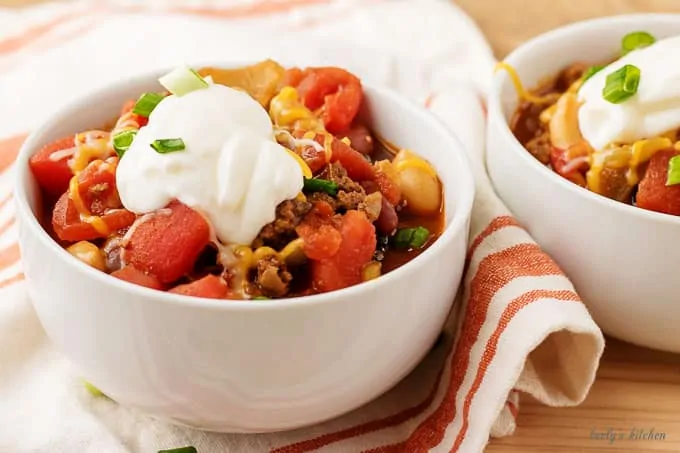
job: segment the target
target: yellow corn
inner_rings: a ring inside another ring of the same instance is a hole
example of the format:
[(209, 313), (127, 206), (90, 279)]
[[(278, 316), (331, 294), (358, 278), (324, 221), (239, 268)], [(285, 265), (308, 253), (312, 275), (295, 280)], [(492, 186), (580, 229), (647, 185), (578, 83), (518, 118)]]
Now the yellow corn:
[(323, 125), (313, 112), (306, 107), (300, 102), (298, 94), (295, 88), (289, 86), (283, 88), (271, 101), (269, 115), (276, 126), (286, 128), (298, 128), (306, 130), (323, 130)]
[(376, 261), (372, 261), (363, 267), (362, 274), (363, 281), (367, 281), (371, 280), (376, 279), (381, 276), (381, 263)]

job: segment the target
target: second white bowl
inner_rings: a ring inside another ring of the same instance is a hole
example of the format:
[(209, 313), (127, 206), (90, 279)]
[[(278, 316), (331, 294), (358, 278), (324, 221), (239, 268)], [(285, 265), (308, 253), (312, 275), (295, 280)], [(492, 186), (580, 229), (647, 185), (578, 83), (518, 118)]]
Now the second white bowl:
[[(562, 178), (538, 162), (514, 137), (508, 124), (518, 104), (516, 91), (507, 74), (500, 71), (495, 77), (489, 107), (487, 166), (492, 181), (501, 198), (542, 247), (554, 258), (572, 280), (596, 321), (605, 332), (617, 338), (648, 347), (680, 353), (680, 336), (677, 329), (680, 324), (680, 280), (677, 269), (680, 262), (680, 218), (648, 211), (611, 200), (588, 191)], [(601, 63), (615, 57), (620, 48), (622, 37), (630, 32), (644, 30), (659, 38), (675, 35), (680, 29), (680, 15), (631, 15), (592, 20), (567, 26), (538, 37), (519, 47), (505, 61), (515, 68), (525, 86), (532, 87), (574, 62)]]

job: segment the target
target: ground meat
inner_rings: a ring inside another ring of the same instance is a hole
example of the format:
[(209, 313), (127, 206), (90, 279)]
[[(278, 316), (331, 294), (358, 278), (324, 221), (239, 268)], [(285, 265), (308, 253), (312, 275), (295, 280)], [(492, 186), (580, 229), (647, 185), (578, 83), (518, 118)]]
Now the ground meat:
[(360, 205), (363, 205), (366, 198), (366, 194), (359, 192), (351, 192), (339, 191), (337, 195), (337, 201), (338, 207), (342, 208), (346, 210), (354, 210), (358, 209)]
[(335, 162), (326, 168), (318, 178), (329, 180), (338, 184), (339, 191), (350, 192), (356, 192), (365, 193), (363, 187), (358, 183), (348, 177), (347, 172), (339, 162)]
[(292, 279), (291, 273), (286, 269), (286, 265), (275, 256), (269, 256), (257, 262), (257, 273), (255, 282), (265, 296), (270, 297), (280, 297), (284, 296), (288, 293), (290, 283)]
[(582, 62), (578, 62), (572, 64), (561, 71), (557, 78), (555, 82), (555, 87), (559, 92), (563, 92), (567, 90), (574, 82), (581, 78), (586, 69), (587, 69), (591, 66)]
[(334, 182), (338, 185), (338, 192), (336, 198), (336, 208), (347, 210), (354, 210), (364, 203), (366, 198), (366, 193), (364, 189), (360, 184), (349, 178), (345, 169), (340, 163), (337, 162), (330, 165), (319, 177)]
[(294, 199), (296, 200), (287, 200), (279, 204), (276, 211), (276, 217), (274, 221), (264, 226), (252, 244), (253, 248), (264, 246), (268, 246), (279, 250), (296, 237), (295, 229), (311, 208), (311, 202)]
[(550, 164), (550, 155), (552, 146), (550, 139), (550, 135), (548, 131), (544, 129), (543, 133), (537, 136), (529, 141), (525, 144), (526, 149), (538, 160), (545, 165)]
[(308, 201), (312, 204), (316, 202), (323, 202), (328, 203), (332, 208), (334, 212), (337, 208), (337, 203), (335, 199), (327, 193), (321, 192), (315, 192), (307, 195)]

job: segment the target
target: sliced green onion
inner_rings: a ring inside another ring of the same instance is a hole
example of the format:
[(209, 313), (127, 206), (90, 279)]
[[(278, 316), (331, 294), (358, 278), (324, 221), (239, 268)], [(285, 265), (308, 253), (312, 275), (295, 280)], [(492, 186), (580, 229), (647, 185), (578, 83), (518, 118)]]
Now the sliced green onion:
[(197, 449), (195, 447), (191, 446), (185, 446), (187, 447), (174, 448), (176, 449), (159, 450), (158, 453), (197, 453)]
[(584, 72), (582, 77), (584, 82), (603, 69), (604, 69), (605, 66), (597, 65), (595, 65), (590, 67), (585, 71)]
[(625, 35), (622, 39), (622, 55), (625, 55), (630, 52), (634, 50), (650, 46), (656, 42), (656, 39), (650, 33), (642, 31), (634, 32)]
[(92, 384), (90, 382), (83, 380), (83, 385), (88, 392), (93, 396), (96, 397), (100, 397), (105, 396), (101, 391)]
[(676, 155), (669, 160), (668, 167), (668, 171), (666, 185), (667, 186), (675, 185), (680, 184), (680, 155)]
[(207, 88), (209, 85), (206, 80), (201, 77), (195, 70), (187, 67), (180, 67), (167, 74), (159, 79), (159, 83), (171, 93), (177, 96), (182, 96), (196, 90)]
[(408, 248), (412, 240), (415, 229), (413, 228), (407, 228), (403, 229), (398, 229), (394, 237), (394, 243), (396, 247), (400, 249), (404, 249)]
[(161, 94), (149, 92), (150, 93), (145, 93), (138, 99), (133, 108), (132, 113), (144, 117), (149, 117), (151, 113), (156, 107), (165, 97)]
[(413, 228), (409, 228), (399, 229), (394, 236), (394, 243), (396, 248), (403, 249), (415, 248), (414, 249), (423, 247), (429, 238), (430, 234), (429, 230), (423, 227), (417, 227)]
[(423, 227), (417, 227), (414, 232), (413, 237), (410, 244), (412, 248), (419, 248), (423, 247), (429, 238), (430, 234), (429, 230)]
[(113, 138), (113, 147), (118, 156), (122, 157), (132, 144), (137, 133), (137, 131), (133, 130), (128, 130), (117, 134)]
[(252, 299), (254, 300), (270, 300), (270, 298), (265, 296), (257, 296)]
[(172, 139), (162, 139), (156, 140), (151, 143), (151, 147), (158, 153), (163, 154), (175, 152), (184, 150), (187, 147), (181, 138), (174, 138)]
[(633, 65), (626, 65), (606, 76), (605, 86), (602, 92), (603, 98), (608, 101), (615, 104), (621, 103), (633, 96), (637, 93), (641, 75), (640, 69)]
[(304, 178), (303, 190), (310, 192), (324, 192), (332, 196), (336, 196), (338, 189), (338, 184), (328, 180), (313, 178)]

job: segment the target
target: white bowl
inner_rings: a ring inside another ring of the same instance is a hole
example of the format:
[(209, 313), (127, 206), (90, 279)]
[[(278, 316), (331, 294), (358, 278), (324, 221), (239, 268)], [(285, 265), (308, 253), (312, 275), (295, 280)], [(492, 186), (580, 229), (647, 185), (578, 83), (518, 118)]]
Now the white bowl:
[[(507, 74), (500, 71), (495, 75), (489, 107), (488, 147), (486, 161), (489, 173), (497, 192), (510, 209), (537, 241), (557, 262), (572, 280), (595, 320), (605, 332), (615, 337), (643, 346), (680, 353), (680, 317), (678, 265), (680, 261), (680, 218), (645, 210), (614, 201), (588, 191), (562, 178), (538, 162), (514, 137), (509, 127), (509, 121), (518, 104), (516, 92)], [(680, 15), (628, 15), (585, 21), (552, 31), (525, 43), (504, 60), (515, 68), (526, 87), (534, 87), (543, 79), (556, 73), (564, 67), (577, 61), (600, 63), (616, 56), (623, 36), (629, 32), (644, 30), (659, 38), (675, 35), (680, 32)]]
[(39, 192), (27, 165), (30, 156), (51, 140), (115, 119), (123, 102), (158, 87), (156, 80), (163, 71), (117, 84), (76, 101), (29, 137), (18, 156), (16, 195), (24, 269), (31, 298), (50, 339), (74, 362), (83, 377), (121, 404), (200, 429), (230, 432), (266, 432), (300, 427), (328, 419), (360, 406), (392, 387), (416, 366), (436, 340), (451, 308), (463, 270), (474, 189), (472, 177), (461, 145), (431, 114), (387, 90), (366, 85), (366, 115), (369, 111), (374, 129), (393, 143), (416, 151), (435, 165), (445, 188), (447, 226), (441, 237), (425, 252), (406, 265), (371, 282), (327, 294), (281, 300), (250, 302), (196, 299), (150, 290), (115, 279), (76, 260), (49, 237), (35, 217), (39, 212)]

